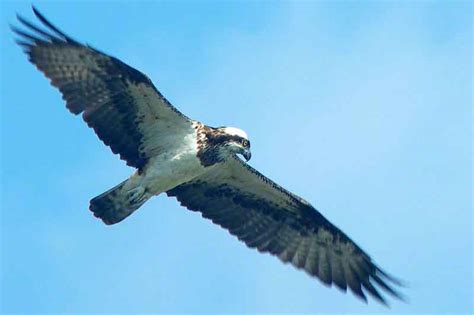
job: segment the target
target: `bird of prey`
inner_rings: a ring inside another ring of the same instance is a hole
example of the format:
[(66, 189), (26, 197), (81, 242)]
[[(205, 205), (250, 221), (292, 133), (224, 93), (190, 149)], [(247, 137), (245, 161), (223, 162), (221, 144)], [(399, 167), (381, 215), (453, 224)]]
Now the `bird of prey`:
[(367, 302), (366, 293), (386, 305), (386, 298), (380, 292), (380, 288), (398, 299), (402, 296), (392, 287), (400, 285), (399, 281), (379, 268), (368, 255), (342, 231), (330, 222), (308, 202), (277, 184), (247, 164), (251, 157), (251, 146), (247, 134), (240, 129), (231, 127), (211, 127), (187, 117), (176, 109), (157, 89), (146, 75), (117, 59), (71, 38), (51, 23), (33, 7), (34, 13), (43, 26), (38, 26), (19, 16), (23, 29), (11, 26), (18, 36), (17, 42), (24, 50), (32, 63), (59, 89), (69, 111), (75, 115), (80, 115), (87, 124), (108, 147), (136, 171), (131, 177), (90, 201), (90, 210), (107, 225), (115, 224), (125, 219), (152, 197), (164, 193), (177, 199), (181, 205), (192, 211), (200, 212), (203, 217), (226, 229), (249, 247), (271, 254), (316, 278), (326, 285), (334, 285), (346, 292), (348, 288), (357, 296)]

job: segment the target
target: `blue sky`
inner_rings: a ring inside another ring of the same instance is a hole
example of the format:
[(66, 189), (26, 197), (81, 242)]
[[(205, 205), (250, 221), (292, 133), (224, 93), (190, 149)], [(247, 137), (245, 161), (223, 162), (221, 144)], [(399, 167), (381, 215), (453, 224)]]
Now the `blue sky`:
[(249, 249), (218, 227), (179, 206), (177, 202), (164, 196), (155, 197), (124, 222), (114, 226), (105, 226), (87, 211), (89, 200), (123, 180), (133, 171), (99, 141), (80, 119), (68, 113), (60, 96), (15, 46), (7, 23), (14, 23), (16, 11), (31, 19), (30, 2), (1, 2), (1, 313), (143, 313), (147, 312), (216, 313), (467, 313), (473, 312), (472, 121), (472, 5), (468, 2), (433, 1), (415, 2), (108, 2), (34, 2), (47, 17), (73, 37), (90, 44), (147, 73), (161, 92), (185, 114), (213, 126), (228, 125), (244, 128), (252, 139), (253, 157), (250, 164), (279, 183), (308, 200), (371, 255), (380, 266), (410, 283), (404, 291), (411, 301), (407, 304), (393, 301), (391, 311), (373, 302), (367, 305), (335, 288), (329, 289), (313, 279), (267, 255)]

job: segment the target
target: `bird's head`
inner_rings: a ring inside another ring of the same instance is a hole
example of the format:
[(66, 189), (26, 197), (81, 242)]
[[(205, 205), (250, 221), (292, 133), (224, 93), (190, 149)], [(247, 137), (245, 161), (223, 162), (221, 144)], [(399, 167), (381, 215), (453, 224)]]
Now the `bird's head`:
[(248, 162), (251, 158), (250, 143), (247, 134), (242, 130), (237, 128), (231, 127), (219, 127), (217, 129), (220, 135), (219, 137), (221, 142), (220, 145), (222, 149), (229, 153), (234, 154), (238, 154), (242, 155)]

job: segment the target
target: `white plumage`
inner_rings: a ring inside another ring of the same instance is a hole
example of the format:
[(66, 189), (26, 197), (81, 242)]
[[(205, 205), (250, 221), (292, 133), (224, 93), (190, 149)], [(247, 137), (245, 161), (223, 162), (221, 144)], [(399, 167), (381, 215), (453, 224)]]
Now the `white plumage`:
[(366, 300), (367, 293), (382, 303), (387, 303), (377, 287), (398, 298), (399, 294), (391, 287), (400, 283), (375, 265), (370, 257), (343, 232), (331, 223), (309, 203), (275, 183), (237, 157), (241, 155), (247, 160), (251, 158), (249, 138), (243, 130), (233, 127), (214, 128), (188, 118), (171, 105), (158, 91), (147, 76), (117, 59), (76, 41), (59, 30), (34, 9), (34, 13), (46, 29), (41, 28), (18, 16), (27, 31), (12, 28), (20, 37), (17, 42), (23, 47), (31, 62), (50, 79), (52, 84), (60, 90), (68, 108), (74, 115), (80, 115), (104, 143), (136, 170), (131, 177), (115, 187), (91, 200), (90, 210), (107, 224), (115, 224), (126, 218), (151, 197), (164, 192), (168, 195), (177, 198), (182, 205), (221, 226), (248, 246), (269, 253), (330, 285), (334, 284), (344, 291), (348, 288), (360, 298)]

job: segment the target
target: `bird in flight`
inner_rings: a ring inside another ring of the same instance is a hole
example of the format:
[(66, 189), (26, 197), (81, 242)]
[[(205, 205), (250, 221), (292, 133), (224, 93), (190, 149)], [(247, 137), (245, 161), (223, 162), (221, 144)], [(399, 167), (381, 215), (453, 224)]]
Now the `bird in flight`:
[(232, 127), (211, 127), (187, 117), (176, 109), (157, 89), (146, 75), (115, 58), (71, 38), (52, 24), (33, 6), (33, 11), (43, 27), (33, 24), (20, 16), (16, 16), (24, 28), (11, 27), (19, 37), (16, 42), (22, 47), (29, 59), (60, 91), (69, 111), (75, 115), (80, 115), (87, 124), (108, 147), (136, 171), (130, 178), (91, 200), (89, 209), (107, 225), (119, 223), (138, 209), (151, 197), (164, 193), (177, 199), (181, 205), (192, 211), (200, 212), (203, 217), (226, 229), (249, 247), (278, 257), (281, 261), (302, 269), (328, 286), (333, 284), (344, 291), (349, 288), (356, 296), (367, 302), (366, 293), (385, 305), (387, 298), (380, 293), (380, 288), (395, 298), (403, 298), (394, 288), (402, 283), (378, 267), (364, 251), (342, 231), (330, 222), (308, 202), (280, 186), (247, 164), (251, 157), (251, 144), (244, 130)]

